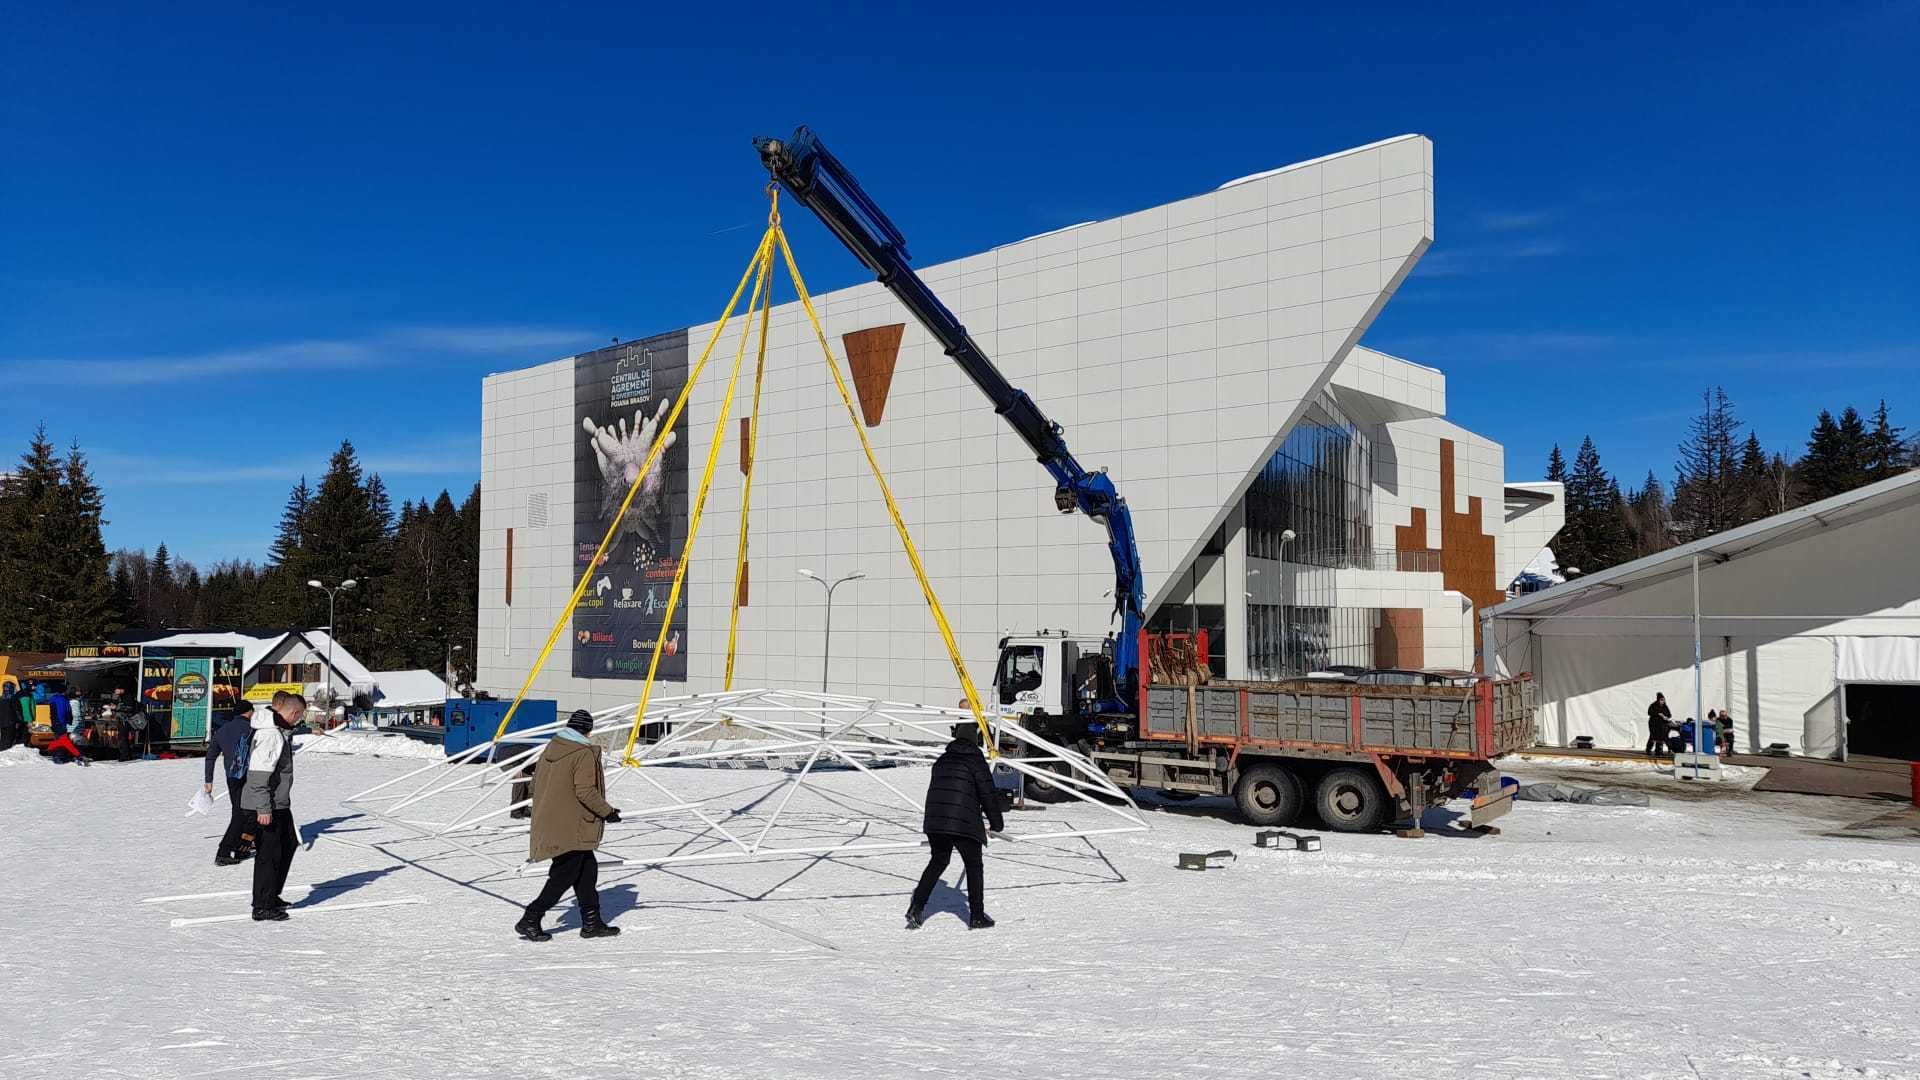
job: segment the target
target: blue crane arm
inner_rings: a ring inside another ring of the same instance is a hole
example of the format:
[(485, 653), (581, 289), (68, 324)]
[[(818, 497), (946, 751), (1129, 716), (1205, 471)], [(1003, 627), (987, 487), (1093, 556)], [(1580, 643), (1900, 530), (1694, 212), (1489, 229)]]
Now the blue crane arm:
[(1055, 481), (1055, 505), (1062, 513), (1081, 512), (1106, 528), (1115, 574), (1115, 610), (1123, 622), (1115, 650), (1115, 672), (1123, 696), (1137, 683), (1139, 634), (1144, 621), (1144, 591), (1141, 566), (1130, 511), (1104, 469), (1089, 471), (1078, 462), (1064, 439), (1060, 425), (1049, 419), (1026, 393), (1010, 384), (952, 313), (911, 268), (904, 237), (842, 163), (827, 150), (807, 127), (801, 127), (787, 140), (760, 137), (754, 142), (769, 173), (784, 189), (813, 212), (940, 343), (944, 351), (992, 403), (995, 410), (1027, 444)]

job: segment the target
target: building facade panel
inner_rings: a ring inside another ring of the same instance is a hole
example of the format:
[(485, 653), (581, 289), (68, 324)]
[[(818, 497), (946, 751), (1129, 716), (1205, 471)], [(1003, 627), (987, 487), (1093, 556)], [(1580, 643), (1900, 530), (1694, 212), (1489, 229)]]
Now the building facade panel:
[[(1107, 468), (1133, 509), (1151, 606), (1165, 621), (1178, 608), (1223, 624), (1231, 607), (1236, 662), (1313, 647), (1371, 659), (1386, 609), (1421, 612), (1395, 625), (1431, 661), (1461, 621), (1436, 572), (1379, 565), (1372, 553), (1417, 503), (1430, 509), (1432, 549), (1443, 549), (1438, 436), (1392, 417), (1432, 417), (1444, 410), (1444, 381), (1432, 371), (1388, 357), (1356, 362), (1352, 388), (1329, 392), (1359, 338), (1432, 239), (1430, 147), (1411, 135), (1248, 179), (1175, 203), (1026, 240), (923, 271), (1005, 373), (1062, 426), (1084, 465)], [(827, 340), (842, 361), (853, 417), (830, 381), (810, 326), (794, 303), (773, 309), (748, 537), (751, 582), (734, 685), (815, 685), (826, 645), (825, 590), (800, 570), (828, 579), (862, 573), (833, 592), (830, 688), (949, 705), (958, 690), (855, 433), (865, 433), (977, 678), (987, 679), (999, 636), (1047, 626), (1095, 633), (1111, 625), (1111, 566), (1102, 529), (1081, 516), (1058, 514), (1046, 473), (923, 330), (875, 283), (863, 283), (816, 298)], [(576, 454), (585, 436), (573, 405), (573, 358), (488, 377), (483, 393), (483, 515), (480, 685), (504, 693), (518, 688), (578, 579)], [(724, 446), (689, 564), (682, 649), (687, 677), (661, 693), (719, 687), (745, 476), (739, 446)], [(1348, 567), (1294, 566), (1294, 554), (1249, 552), (1247, 541), (1272, 546), (1270, 521), (1242, 533), (1246, 496), (1301, 428), (1347, 432), (1316, 451), (1342, 477), (1313, 542), (1346, 552)], [(686, 484), (696, 488), (743, 328), (737, 317), (720, 338), (686, 409)], [(1451, 427), (1459, 515), (1477, 514), (1487, 538), (1500, 535), (1499, 447)], [(605, 706), (638, 697), (636, 681), (572, 676), (577, 638), (567, 626), (534, 690), (573, 705)], [(1286, 582), (1324, 600), (1308, 606), (1269, 592)], [(715, 332), (710, 322), (686, 330), (694, 360)], [(738, 442), (750, 387), (720, 430)], [(1257, 583), (1250, 558), (1272, 562), (1266, 584)], [(1403, 465), (1383, 484), (1380, 458)], [(1249, 644), (1256, 614), (1269, 637)]]

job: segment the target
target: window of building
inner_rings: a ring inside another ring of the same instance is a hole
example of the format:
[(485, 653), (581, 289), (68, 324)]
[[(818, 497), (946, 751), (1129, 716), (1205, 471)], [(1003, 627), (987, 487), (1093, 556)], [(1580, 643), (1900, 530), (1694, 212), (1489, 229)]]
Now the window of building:
[(1324, 396), (1312, 403), (1255, 480), (1245, 498), (1249, 556), (1280, 560), (1283, 531), (1293, 529), (1296, 538), (1286, 543), (1285, 560), (1293, 563), (1334, 567), (1368, 565), (1357, 560), (1371, 558), (1373, 543), (1371, 524), (1372, 454), (1369, 436)]

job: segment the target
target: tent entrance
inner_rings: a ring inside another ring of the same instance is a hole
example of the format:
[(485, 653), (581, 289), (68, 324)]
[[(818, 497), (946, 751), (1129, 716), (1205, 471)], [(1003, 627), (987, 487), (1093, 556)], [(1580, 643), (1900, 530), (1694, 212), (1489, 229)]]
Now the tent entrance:
[(1847, 683), (1845, 687), (1846, 745), (1849, 757), (1859, 755), (1908, 760), (1920, 760), (1920, 684)]

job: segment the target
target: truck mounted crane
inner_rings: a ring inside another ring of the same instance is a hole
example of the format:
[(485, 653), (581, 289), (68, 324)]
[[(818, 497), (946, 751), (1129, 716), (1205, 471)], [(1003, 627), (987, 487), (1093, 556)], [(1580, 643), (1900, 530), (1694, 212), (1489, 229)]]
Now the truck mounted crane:
[(1157, 790), (1172, 797), (1231, 795), (1246, 820), (1261, 826), (1287, 825), (1309, 811), (1330, 829), (1363, 832), (1400, 820), (1415, 835), (1424, 809), (1463, 795), (1475, 799), (1469, 823), (1479, 828), (1508, 810), (1512, 797), (1491, 760), (1533, 741), (1534, 707), (1531, 676), (1496, 680), (1480, 675), (1468, 685), (1372, 687), (1302, 680), (1217, 680), (1206, 668), (1206, 633), (1147, 635), (1142, 569), (1129, 508), (1104, 469), (1089, 470), (1076, 459), (1061, 430), (1028, 395), (1008, 382), (963, 326), (912, 269), (904, 237), (843, 164), (804, 126), (786, 140), (761, 137), (754, 142), (772, 179), (815, 214), (927, 330), (1033, 452), (1055, 482), (1054, 503), (1062, 513), (1082, 512), (1105, 527), (1114, 570), (1119, 635), (1098, 642), (1055, 631), (1002, 639), (994, 680), (998, 703), (1022, 714), (1028, 727), (1087, 753), (1115, 782)]

